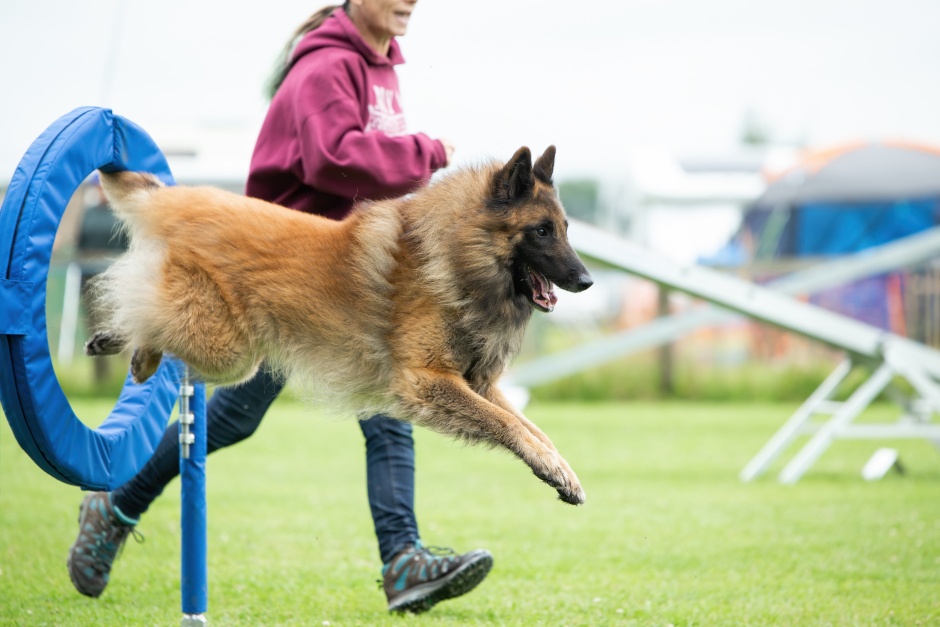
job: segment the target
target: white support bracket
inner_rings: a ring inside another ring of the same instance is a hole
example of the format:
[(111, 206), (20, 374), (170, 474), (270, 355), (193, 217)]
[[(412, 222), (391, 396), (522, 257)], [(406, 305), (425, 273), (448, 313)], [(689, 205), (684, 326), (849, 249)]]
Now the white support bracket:
[(203, 627), (207, 625), (207, 620), (204, 614), (184, 614), (181, 623), (181, 627)]
[[(917, 366), (917, 359), (906, 356), (902, 360), (896, 353), (886, 352), (885, 361), (873, 363), (874, 373), (844, 402), (828, 401), (853, 368), (851, 360), (843, 361), (778, 431), (740, 473), (740, 481), (748, 482), (765, 473), (769, 466), (801, 435), (812, 435), (810, 439), (780, 473), (778, 479), (785, 484), (795, 484), (836, 439), (857, 440), (925, 439), (940, 448), (940, 424), (930, 423), (933, 413), (940, 413), (940, 388), (931, 377)], [(881, 392), (886, 391), (903, 410), (897, 422), (885, 424), (854, 424), (855, 420)], [(897, 375), (907, 380), (919, 396), (909, 397), (892, 386), (892, 378)], [(814, 415), (830, 415), (829, 419), (823, 422), (811, 422)]]
[(778, 477), (781, 483), (792, 485), (798, 481), (839, 435), (840, 431), (852, 423), (855, 419), (877, 396), (890, 382), (895, 373), (887, 363), (883, 363), (875, 371), (849, 398), (839, 409), (813, 436), (810, 440), (784, 468)]
[(739, 475), (740, 481), (747, 482), (765, 473), (768, 468), (798, 436), (805, 432), (805, 428), (814, 415), (826, 413), (835, 413), (829, 411), (829, 400), (852, 369), (852, 360), (846, 359), (839, 364), (835, 369), (776, 433), (744, 468)]
[(195, 391), (194, 386), (190, 384), (188, 365), (183, 364), (183, 380), (179, 389), (180, 398), (179, 407), (179, 439), (181, 450), (181, 457), (187, 460), (190, 456), (190, 447), (195, 441), (195, 436), (191, 431), (191, 427), (194, 422), (194, 416), (190, 409), (190, 398), (194, 395)]

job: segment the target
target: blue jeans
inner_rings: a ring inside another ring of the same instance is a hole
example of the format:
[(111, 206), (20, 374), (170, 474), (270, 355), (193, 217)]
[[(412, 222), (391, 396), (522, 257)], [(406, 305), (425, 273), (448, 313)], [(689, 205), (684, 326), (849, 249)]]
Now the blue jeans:
[[(411, 424), (380, 415), (358, 422), (366, 439), (366, 452), (368, 496), (382, 561), (386, 563), (404, 548), (415, 543), (419, 539), (414, 509), (414, 447)], [(242, 441), (254, 433), (267, 410), (283, 389), (284, 384), (262, 368), (254, 378), (236, 387), (216, 389), (207, 406), (207, 441), (209, 453)], [(174, 422), (167, 429), (153, 456), (136, 476), (112, 493), (112, 501), (127, 517), (138, 518), (179, 472), (178, 422)]]

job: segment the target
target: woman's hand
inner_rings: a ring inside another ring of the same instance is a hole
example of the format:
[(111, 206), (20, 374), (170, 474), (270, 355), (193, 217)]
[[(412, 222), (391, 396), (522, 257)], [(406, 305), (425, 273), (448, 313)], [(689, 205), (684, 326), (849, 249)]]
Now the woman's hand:
[(446, 161), (444, 167), (448, 167), (451, 162), (451, 158), (455, 150), (455, 148), (452, 143), (448, 140), (444, 138), (438, 138), (438, 141), (440, 141), (444, 148), (446, 157)]

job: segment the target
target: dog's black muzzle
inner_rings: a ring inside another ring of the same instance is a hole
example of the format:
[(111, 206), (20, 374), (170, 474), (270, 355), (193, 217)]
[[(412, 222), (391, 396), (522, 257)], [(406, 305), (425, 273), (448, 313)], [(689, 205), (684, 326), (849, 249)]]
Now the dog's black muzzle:
[(575, 293), (584, 291), (593, 285), (594, 281), (587, 271), (573, 272), (563, 280), (554, 282), (556, 286), (566, 291)]
[(555, 281), (555, 285), (566, 291), (575, 293), (584, 291), (594, 284), (593, 279), (578, 257), (575, 256), (567, 265), (568, 269)]
[(592, 286), (594, 283), (593, 279), (587, 271), (580, 274), (575, 284), (575, 288), (570, 291), (576, 292), (580, 292), (585, 290)]

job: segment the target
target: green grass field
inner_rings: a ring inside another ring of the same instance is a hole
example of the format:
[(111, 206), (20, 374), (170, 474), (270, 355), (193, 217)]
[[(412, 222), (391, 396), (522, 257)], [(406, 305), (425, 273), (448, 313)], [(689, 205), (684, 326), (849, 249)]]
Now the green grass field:
[[(795, 407), (791, 405), (655, 403), (533, 405), (527, 413), (548, 433), (579, 475), (589, 497), (586, 507), (565, 506), (520, 463), (503, 453), (459, 446), (425, 431), (417, 433), (418, 516), (424, 542), (468, 549), (485, 546), (495, 554), (495, 569), (477, 590), (421, 616), (389, 616), (377, 582), (380, 566), (366, 498), (362, 436), (353, 422), (328, 422), (288, 399), (281, 400), (252, 439), (213, 456), (208, 464), (210, 625), (522, 625), (940, 625), (940, 454), (924, 442), (896, 442), (908, 474), (866, 484), (858, 473), (879, 442), (838, 442), (796, 487), (782, 487), (770, 477), (742, 486), (736, 474)], [(4, 419), (0, 433), (0, 625), (173, 625), (179, 622), (179, 482), (172, 483), (141, 521), (145, 544), (129, 543), (102, 598), (93, 601), (74, 592), (65, 569), (66, 553), (75, 536), (80, 491), (45, 476), (18, 447)], [(75, 401), (79, 415), (94, 423), (110, 409), (109, 401)], [(880, 405), (866, 415), (887, 420), (895, 409)]]

